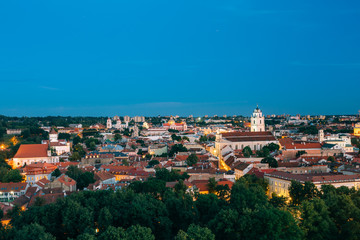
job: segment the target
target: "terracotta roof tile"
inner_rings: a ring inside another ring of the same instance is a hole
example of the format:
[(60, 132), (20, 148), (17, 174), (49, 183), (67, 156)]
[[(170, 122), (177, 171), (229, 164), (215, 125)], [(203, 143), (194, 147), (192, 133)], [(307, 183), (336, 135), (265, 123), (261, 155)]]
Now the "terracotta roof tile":
[(48, 145), (44, 144), (22, 144), (18, 150), (14, 158), (29, 158), (44, 157), (48, 157)]

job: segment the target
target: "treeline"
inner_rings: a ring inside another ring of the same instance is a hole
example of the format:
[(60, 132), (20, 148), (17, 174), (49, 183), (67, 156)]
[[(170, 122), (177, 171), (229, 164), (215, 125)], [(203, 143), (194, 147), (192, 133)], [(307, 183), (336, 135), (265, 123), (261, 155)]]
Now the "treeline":
[[(331, 186), (325, 186), (319, 191), (312, 183), (308, 183), (304, 186), (294, 182), (290, 188), (291, 200), (275, 196), (270, 200), (266, 194), (268, 187), (266, 182), (253, 176), (246, 176), (240, 179), (235, 183), (227, 196), (219, 197), (219, 190), (214, 190), (212, 194), (192, 194), (186, 193), (188, 188), (183, 183), (184, 177), (175, 173), (164, 172), (144, 183), (136, 183), (124, 190), (115, 192), (111, 191), (84, 191), (73, 194), (52, 204), (32, 207), (23, 213), (18, 207), (10, 212), (12, 227), (2, 228), (0, 239), (133, 239), (186, 239), (287, 239), (348, 239), (353, 240), (360, 239), (360, 191), (343, 187), (337, 189)], [(179, 180), (174, 189), (165, 188), (165, 179)]]
[(19, 129), (25, 128), (28, 126), (32, 126), (41, 123), (45, 126), (60, 126), (67, 127), (71, 124), (82, 124), (85, 128), (93, 124), (100, 123), (105, 124), (108, 117), (80, 117), (62, 116), (58, 116), (36, 117), (12, 117), (4, 116), (0, 115), (0, 127), (14, 128)]

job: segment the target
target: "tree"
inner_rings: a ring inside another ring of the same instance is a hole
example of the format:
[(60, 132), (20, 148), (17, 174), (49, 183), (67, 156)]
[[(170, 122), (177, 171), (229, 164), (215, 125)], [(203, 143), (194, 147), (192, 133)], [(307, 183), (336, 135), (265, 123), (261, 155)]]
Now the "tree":
[(251, 157), (249, 156), (253, 155), (253, 153), (250, 147), (248, 146), (244, 147), (244, 148), (242, 152), (245, 158), (246, 157)]
[(297, 181), (293, 180), (292, 179), (289, 189), (289, 194), (293, 205), (297, 205), (301, 204), (304, 200), (310, 200), (315, 197), (319, 196), (319, 192), (315, 185), (311, 182), (305, 182), (304, 185)]
[(121, 141), (122, 140), (122, 136), (119, 134), (115, 134), (114, 139), (116, 141)]
[(261, 163), (268, 163), (271, 168), (276, 168), (278, 167), (278, 163), (276, 159), (272, 157), (267, 157), (263, 159), (262, 158)]
[(179, 152), (186, 152), (188, 151), (186, 147), (185, 147), (181, 144), (176, 144), (172, 146), (170, 151), (169, 154), (170, 158), (171, 157), (175, 156), (173, 155)]
[(110, 211), (107, 207), (104, 207), (100, 210), (99, 215), (97, 222), (100, 230), (103, 231), (108, 227), (112, 225), (113, 221), (113, 217)]
[(10, 170), (4, 177), (3, 181), (6, 182), (20, 182), (24, 181), (25, 176), (24, 178), (23, 174), (22, 176), (19, 170), (17, 169), (12, 169), (14, 170)]
[(186, 164), (189, 166), (193, 166), (194, 165), (198, 162), (198, 158), (196, 154), (190, 154), (186, 160)]
[(280, 148), (280, 146), (279, 145), (274, 143), (271, 143), (265, 146), (266, 147), (270, 150), (270, 152), (278, 151)]
[(302, 211), (301, 212), (301, 221), (300, 226), (303, 230), (305, 234), (305, 239), (336, 239), (336, 230), (335, 232), (336, 227), (330, 218), (328, 209), (324, 201), (320, 199), (314, 199), (310, 201), (304, 201), (301, 207)]
[(79, 136), (75, 136), (73, 139), (73, 146), (75, 146), (79, 143), (81, 143), (81, 138)]
[(59, 133), (58, 136), (59, 139), (64, 139), (68, 141), (70, 141), (71, 135), (72, 134), (66, 133)]
[(199, 240), (215, 240), (215, 236), (211, 231), (211, 230), (206, 227), (200, 227), (199, 225), (191, 224), (188, 229), (186, 233), (183, 231), (181, 229), (175, 238), (177, 240), (190, 240), (194, 239)]
[(210, 177), (207, 185), (209, 193), (214, 193), (216, 192), (217, 182), (213, 176), (211, 179)]
[(152, 167), (159, 164), (160, 162), (157, 160), (153, 160), (149, 161), (148, 165), (149, 163), (149, 167), (150, 165)]
[(26, 225), (22, 228), (15, 231), (14, 240), (32, 240), (36, 239), (47, 240), (55, 240), (56, 238), (50, 234), (45, 232), (45, 228), (37, 223), (32, 223), (34, 224)]
[(270, 204), (275, 207), (277, 208), (281, 208), (285, 206), (286, 206), (286, 202), (287, 198), (283, 196), (278, 196), (274, 193), (273, 193), (271, 198), (270, 200)]
[(68, 176), (73, 179), (77, 182), (77, 188), (81, 190), (86, 187), (90, 184), (95, 182), (94, 175), (94, 173), (90, 172), (84, 172), (76, 166), (69, 166), (67, 171), (66, 174)]
[(189, 138), (187, 136), (183, 136), (182, 139), (184, 141), (186, 141), (190, 142)]
[(296, 158), (298, 158), (303, 155), (306, 154), (307, 154), (307, 152), (303, 150), (299, 151), (297, 151), (296, 156)]
[(96, 240), (97, 238), (93, 235), (89, 233), (84, 233), (80, 235), (75, 239), (78, 240)]
[(35, 200), (34, 205), (37, 206), (43, 206), (46, 202), (44, 198), (42, 197), (36, 197)]
[(181, 137), (176, 135), (177, 134), (172, 134), (171, 137), (173, 141), (180, 141), (183, 139)]
[(207, 142), (208, 140), (208, 138), (204, 135), (199, 138), (199, 142)]
[(109, 226), (104, 232), (99, 235), (98, 240), (106, 240), (123, 239), (128, 239), (126, 238), (126, 234), (124, 230), (125, 229), (120, 228), (112, 227), (114, 226)]
[(89, 228), (93, 228), (93, 216), (91, 210), (85, 207), (81, 206), (79, 202), (72, 200), (74, 199), (70, 199), (64, 198), (66, 199), (62, 199), (61, 204), (62, 206), (61, 217), (63, 220), (63, 227), (62, 231), (68, 235), (68, 236), (73, 238), (82, 233)]
[(184, 194), (186, 192), (187, 188), (187, 187), (184, 183), (184, 181), (180, 179), (178, 183), (175, 184), (174, 188), (175, 192), (182, 194)]
[(150, 228), (141, 226), (139, 225), (132, 225), (131, 227), (126, 230), (127, 240), (155, 240), (155, 238)]
[(51, 176), (54, 176), (56, 178), (60, 176), (61, 174), (60, 170), (57, 168), (52, 172)]
[(208, 222), (215, 218), (215, 217), (219, 212), (222, 208), (225, 203), (218, 198), (215, 194), (199, 194), (195, 203), (196, 209), (198, 210), (199, 222), (202, 225), (208, 225)]

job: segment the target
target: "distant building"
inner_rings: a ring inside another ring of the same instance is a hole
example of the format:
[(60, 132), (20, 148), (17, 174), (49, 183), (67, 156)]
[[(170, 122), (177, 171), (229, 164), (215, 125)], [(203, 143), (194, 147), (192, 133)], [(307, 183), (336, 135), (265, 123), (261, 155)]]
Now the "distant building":
[(133, 118), (134, 122), (145, 122), (145, 117), (141, 116), (136, 116)]
[(163, 128), (167, 130), (170, 129), (181, 131), (185, 131), (187, 130), (187, 126), (186, 122), (176, 123), (173, 119), (172, 117), (168, 122), (163, 124)]
[(46, 144), (22, 144), (15, 155), (11, 162), (13, 167), (15, 168), (23, 166), (25, 164), (27, 165), (38, 162), (39, 163), (55, 163), (59, 162), (59, 157), (57, 156), (51, 156), (51, 152), (48, 145)]
[(51, 179), (51, 173), (58, 167), (54, 165), (47, 163), (32, 163), (34, 164), (30, 164), (24, 167), (24, 172), (26, 176), (26, 182), (27, 182), (31, 185), (32, 185), (36, 182), (44, 178), (47, 179)]
[(21, 129), (7, 129), (6, 133), (8, 134), (6, 135), (20, 135), (22, 131)]
[(254, 111), (251, 117), (251, 132), (261, 132), (265, 131), (265, 119), (261, 111), (258, 107), (254, 110)]
[(107, 121), (106, 127), (107, 129), (111, 129), (112, 127), (112, 122), (111, 118), (108, 118)]
[(0, 202), (10, 202), (19, 197), (25, 194), (29, 186), (28, 183), (24, 182), (18, 183), (9, 182), (11, 183), (0, 183)]
[(264, 178), (269, 181), (269, 196), (272, 196), (272, 192), (280, 196), (290, 197), (289, 193), (289, 189), (292, 180), (294, 180), (304, 184), (306, 181), (311, 182), (319, 189), (320, 189), (322, 185), (332, 185), (337, 188), (343, 186), (350, 188), (354, 187), (356, 190), (360, 188), (360, 175), (356, 174), (357, 175), (346, 175), (325, 173), (313, 174), (297, 174), (279, 171), (275, 171), (271, 173), (265, 174)]
[(216, 135), (215, 147), (217, 154), (220, 154), (222, 149), (228, 145), (232, 150), (241, 150), (248, 146), (254, 151), (262, 149), (266, 145), (273, 143), (278, 144), (278, 142), (271, 132), (228, 132), (226, 133), (221, 133)]
[(49, 140), (44, 140), (43, 139), (42, 144), (47, 144), (53, 152), (54, 150), (56, 154), (57, 155), (61, 155), (65, 153), (70, 153), (70, 142), (64, 139), (58, 139), (58, 134), (53, 128), (49, 134)]
[(52, 182), (50, 182), (43, 188), (47, 189), (49, 188), (53, 189), (56, 188), (60, 188), (64, 191), (67, 191), (72, 192), (76, 191), (76, 181), (73, 179), (64, 174), (63, 174), (57, 178)]
[(354, 127), (354, 135), (356, 136), (360, 136), (360, 123), (356, 123)]
[(131, 118), (128, 116), (124, 116), (124, 122), (130, 122)]

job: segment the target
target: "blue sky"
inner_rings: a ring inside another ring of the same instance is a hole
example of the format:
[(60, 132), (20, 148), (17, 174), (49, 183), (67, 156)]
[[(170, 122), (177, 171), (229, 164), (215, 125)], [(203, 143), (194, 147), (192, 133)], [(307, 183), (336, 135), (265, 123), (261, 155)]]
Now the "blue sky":
[(237, 0), (232, 1), (194, 0), (172, 1), (114, 1), (0, 1), (0, 114), (15, 116), (78, 115), (106, 116), (111, 115), (203, 115), (208, 114), (249, 115), (258, 104), (265, 114), (356, 114), (360, 107), (360, 1), (310, 0), (299, 1)]

